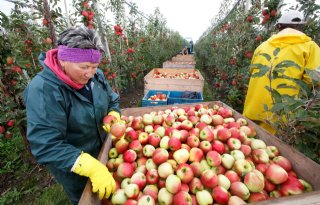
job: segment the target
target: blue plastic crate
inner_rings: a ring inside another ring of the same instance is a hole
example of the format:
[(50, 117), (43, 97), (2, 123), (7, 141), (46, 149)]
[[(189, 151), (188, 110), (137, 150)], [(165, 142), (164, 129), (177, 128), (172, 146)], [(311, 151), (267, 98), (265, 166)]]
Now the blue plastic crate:
[[(203, 97), (201, 92), (197, 92), (183, 91), (170, 91), (168, 99), (168, 105), (173, 104), (185, 104), (190, 103), (203, 102)], [(197, 98), (186, 98), (192, 96)]]
[[(147, 94), (143, 97), (142, 102), (142, 107), (153, 106), (167, 105), (167, 100), (169, 95), (169, 91), (159, 90), (149, 90)], [(167, 97), (166, 100), (148, 100), (149, 97), (157, 94), (166, 94)]]

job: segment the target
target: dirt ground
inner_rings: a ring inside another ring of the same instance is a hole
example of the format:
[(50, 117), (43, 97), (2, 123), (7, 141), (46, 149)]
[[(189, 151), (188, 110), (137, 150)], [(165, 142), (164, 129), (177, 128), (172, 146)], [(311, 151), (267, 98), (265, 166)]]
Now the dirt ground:
[(126, 90), (120, 93), (120, 108), (122, 109), (127, 108), (138, 107), (140, 102), (144, 96), (144, 88), (143, 81), (142, 81), (133, 88)]

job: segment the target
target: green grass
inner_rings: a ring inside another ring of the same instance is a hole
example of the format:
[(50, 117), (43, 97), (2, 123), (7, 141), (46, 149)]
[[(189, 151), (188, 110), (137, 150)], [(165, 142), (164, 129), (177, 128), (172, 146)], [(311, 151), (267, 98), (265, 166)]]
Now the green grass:
[(55, 184), (51, 186), (44, 189), (42, 194), (41, 197), (34, 202), (34, 205), (71, 205), (71, 203), (63, 190), (62, 186), (59, 184)]
[[(214, 97), (211, 89), (210, 88), (209, 83), (208, 85), (206, 78), (204, 81), (204, 85), (203, 94), (204, 102), (211, 101), (215, 100), (214, 99)], [(201, 72), (202, 76), (204, 76), (203, 73), (204, 72)]]
[(66, 205), (70, 204), (66, 194), (63, 190), (62, 186), (56, 183), (52, 183), (52, 177), (45, 167), (37, 164), (31, 163), (29, 154), (25, 147), (22, 137), (18, 133), (11, 139), (0, 138), (0, 157), (1, 159), (0, 164), (1, 184), (3, 184), (0, 195), (0, 205), (13, 204), (22, 205), (26, 204), (47, 205), (55, 205), (61, 204)]

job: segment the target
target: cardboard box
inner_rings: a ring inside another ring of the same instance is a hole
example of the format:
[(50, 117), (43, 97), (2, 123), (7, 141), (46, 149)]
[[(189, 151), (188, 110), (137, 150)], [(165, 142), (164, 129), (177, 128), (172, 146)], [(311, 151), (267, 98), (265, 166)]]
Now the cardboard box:
[[(254, 127), (257, 133), (257, 138), (261, 139), (268, 145), (273, 145), (277, 147), (280, 151), (281, 155), (289, 159), (292, 164), (293, 170), (298, 174), (299, 178), (305, 179), (307, 181), (312, 185), (314, 191), (297, 195), (282, 197), (254, 203), (256, 205), (297, 205), (295, 204), (303, 205), (320, 204), (320, 165), (305, 156), (304, 155), (283, 142), (251, 121), (252, 120), (247, 119), (248, 123)], [(122, 110), (122, 114), (128, 116), (141, 116), (146, 113), (150, 113), (151, 111), (155, 111), (164, 110), (172, 107), (172, 105), (168, 105), (166, 106), (159, 106), (139, 108), (128, 108)], [(91, 190), (92, 190), (91, 182), (88, 179), (88, 181), (79, 203), (81, 205), (97, 205), (102, 203), (98, 198), (97, 194), (93, 194)], [(111, 137), (108, 137), (105, 142), (100, 152), (98, 159), (104, 164), (106, 164), (108, 160), (108, 152), (111, 146)], [(218, 101), (211, 102), (204, 102), (200, 104), (209, 105), (215, 104), (232, 109), (224, 103)], [(237, 119), (243, 116), (234, 110), (234, 118)], [(173, 105), (176, 107), (184, 107), (190, 105), (196, 105), (194, 104), (183, 104), (181, 105)], [(103, 205), (104, 204), (112, 204), (108, 201), (104, 201)]]
[[(194, 91), (203, 93), (204, 83), (204, 79), (199, 70), (195, 69), (185, 69), (165, 68), (155, 68), (149, 72), (144, 78), (144, 94), (145, 94), (150, 90), (157, 90), (178, 91)], [(154, 73), (160, 73), (165, 74), (163, 73), (174, 74), (187, 73), (191, 73), (193, 72), (198, 72), (199, 78), (200, 79), (181, 79), (159, 78), (154, 78)]]

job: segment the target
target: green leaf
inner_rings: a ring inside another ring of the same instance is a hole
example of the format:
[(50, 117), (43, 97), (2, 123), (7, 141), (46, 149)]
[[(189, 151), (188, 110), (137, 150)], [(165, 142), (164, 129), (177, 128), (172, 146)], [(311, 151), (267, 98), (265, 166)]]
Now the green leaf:
[(281, 102), (282, 100), (282, 96), (277, 90), (273, 89), (268, 86), (265, 86), (265, 90), (266, 89), (269, 91), (276, 102)]
[(274, 104), (275, 105), (271, 108), (271, 112), (278, 112), (282, 110), (284, 110), (284, 109), (287, 105), (284, 103), (278, 103)]
[(265, 103), (263, 106), (264, 107), (264, 111), (268, 111), (268, 107)]
[(285, 60), (281, 62), (276, 65), (275, 68), (276, 69), (286, 68), (290, 67), (299, 68), (297, 69), (301, 70), (301, 67), (293, 61), (287, 60)]
[(262, 53), (257, 55), (260, 55), (266, 58), (267, 61), (270, 61), (271, 60), (271, 56), (270, 55), (265, 53)]
[(280, 51), (280, 48), (276, 48), (273, 53), (274, 56), (277, 56)]
[(305, 104), (299, 101), (295, 101), (295, 102), (288, 106), (287, 107), (288, 110), (290, 111), (295, 110), (300, 107), (304, 105)]
[(254, 64), (250, 65), (250, 68), (255, 68), (259, 69), (259, 72), (257, 72), (252, 75), (252, 77), (261, 77), (265, 75), (270, 69), (270, 67), (262, 64)]
[(279, 89), (284, 88), (290, 89), (288, 88), (297, 89), (297, 87), (292, 85), (288, 85), (284, 83), (280, 84), (276, 87)]

